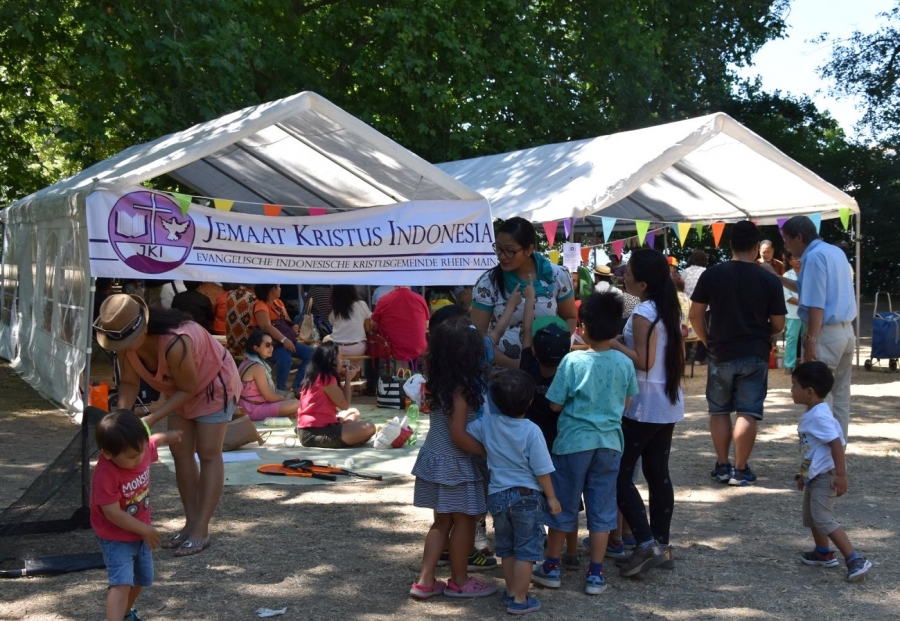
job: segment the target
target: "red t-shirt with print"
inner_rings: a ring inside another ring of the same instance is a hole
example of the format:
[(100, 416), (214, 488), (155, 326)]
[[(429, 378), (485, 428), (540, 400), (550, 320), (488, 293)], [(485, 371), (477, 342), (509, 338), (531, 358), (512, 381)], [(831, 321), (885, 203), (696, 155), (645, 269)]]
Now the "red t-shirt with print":
[(150, 465), (158, 459), (157, 441), (150, 437), (139, 466), (131, 469), (122, 469), (101, 454), (94, 471), (91, 488), (90, 511), (91, 526), (99, 538), (114, 541), (137, 541), (143, 539), (140, 535), (123, 529), (111, 522), (103, 512), (102, 506), (118, 502), (121, 509), (145, 524), (151, 524), (151, 511), (149, 494), (150, 484)]

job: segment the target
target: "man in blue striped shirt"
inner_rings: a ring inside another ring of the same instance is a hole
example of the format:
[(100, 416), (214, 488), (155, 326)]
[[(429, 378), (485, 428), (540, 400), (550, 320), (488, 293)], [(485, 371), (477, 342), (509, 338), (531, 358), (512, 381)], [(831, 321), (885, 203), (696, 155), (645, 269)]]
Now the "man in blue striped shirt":
[(803, 362), (819, 360), (826, 363), (835, 375), (835, 384), (832, 391), (834, 415), (841, 425), (845, 438), (848, 438), (852, 357), (855, 344), (855, 336), (852, 323), (857, 314), (851, 271), (845, 253), (839, 248), (821, 240), (811, 219), (805, 216), (796, 216), (789, 219), (782, 228), (785, 248), (795, 256), (800, 256), (803, 267), (796, 282), (781, 277), (782, 283), (788, 289), (799, 293), (798, 315), (808, 329), (804, 345)]

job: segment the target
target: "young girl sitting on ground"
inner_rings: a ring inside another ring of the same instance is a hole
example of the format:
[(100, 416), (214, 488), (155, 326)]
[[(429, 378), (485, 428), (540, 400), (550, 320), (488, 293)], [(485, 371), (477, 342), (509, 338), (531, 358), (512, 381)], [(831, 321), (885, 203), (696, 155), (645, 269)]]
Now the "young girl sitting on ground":
[(247, 340), (243, 360), (238, 369), (242, 384), (242, 389), (239, 404), (247, 413), (251, 420), (258, 421), (273, 417), (295, 417), (300, 402), (294, 398), (285, 398), (276, 391), (269, 367), (264, 361), (271, 358), (274, 346), (272, 336), (260, 330), (254, 330)]
[(342, 382), (339, 372), (343, 365), (337, 343), (325, 341), (314, 350), (302, 382), (299, 407), (297, 414), (297, 433), (303, 446), (323, 448), (347, 448), (363, 444), (373, 436), (376, 430), (374, 424), (360, 420), (359, 410), (350, 407), (352, 378), (359, 372), (358, 367), (345, 367), (345, 376)]
[[(486, 512), (486, 497), (482, 471), (477, 465), (473, 453), (484, 455), (482, 446), (466, 433), (466, 425), (475, 419), (477, 410), (482, 403), (486, 385), (483, 337), (465, 317), (454, 317), (437, 325), (432, 332), (426, 356), (430, 407), (430, 428), (412, 471), (415, 476), (414, 506), (435, 510), (435, 520), (426, 536), (422, 566), (417, 582), (412, 585), (409, 595), (420, 600), (442, 594), (452, 597), (472, 598), (493, 595), (497, 589), (495, 584), (468, 575), (468, 557), (474, 546), (475, 524), (476, 517)], [(450, 539), (450, 558), (451, 578), (446, 583), (435, 578), (434, 573), (449, 533)]]

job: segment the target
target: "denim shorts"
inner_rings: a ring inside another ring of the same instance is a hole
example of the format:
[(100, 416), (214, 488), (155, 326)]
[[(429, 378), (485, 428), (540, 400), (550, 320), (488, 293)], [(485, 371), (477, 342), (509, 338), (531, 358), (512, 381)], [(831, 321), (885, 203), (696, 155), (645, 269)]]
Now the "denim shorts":
[(497, 557), (504, 558), (513, 557), (517, 560), (537, 562), (543, 560), (545, 535), (542, 527), (545, 508), (545, 500), (542, 492), (526, 488), (513, 487), (488, 495), (487, 500), (487, 509), (492, 514), (495, 536), (495, 550)]
[(545, 525), (558, 531), (571, 532), (577, 528), (580, 501), (583, 495), (587, 524), (589, 532), (601, 532), (615, 530), (617, 522), (616, 486), (621, 457), (621, 452), (603, 448), (563, 455), (551, 454), (555, 470), (551, 475), (554, 489), (563, 511), (555, 516), (545, 511)]
[(109, 587), (127, 585), (131, 586), (150, 587), (153, 582), (154, 572), (152, 555), (144, 540), (125, 542), (108, 540), (97, 537), (107, 569)]
[(759, 420), (763, 420), (763, 407), (767, 392), (768, 361), (758, 356), (752, 356), (723, 362), (714, 362), (711, 358), (708, 363), (708, 375), (706, 391), (709, 412), (713, 415), (735, 412), (752, 416)]
[(230, 422), (237, 406), (237, 402), (229, 402), (225, 408), (216, 412), (193, 419), (196, 423), (211, 424), (217, 423)]

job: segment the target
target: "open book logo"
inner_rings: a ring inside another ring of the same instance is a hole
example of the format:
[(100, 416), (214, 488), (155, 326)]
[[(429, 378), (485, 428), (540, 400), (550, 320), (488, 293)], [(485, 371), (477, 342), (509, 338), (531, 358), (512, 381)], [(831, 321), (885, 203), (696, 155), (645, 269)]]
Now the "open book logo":
[(180, 208), (170, 196), (150, 191), (139, 191), (124, 195), (115, 204), (110, 214), (108, 224), (109, 241), (119, 258), (134, 270), (147, 274), (161, 274), (182, 265), (189, 255), (195, 239), (195, 226), (189, 215), (182, 215)]

